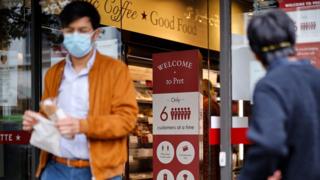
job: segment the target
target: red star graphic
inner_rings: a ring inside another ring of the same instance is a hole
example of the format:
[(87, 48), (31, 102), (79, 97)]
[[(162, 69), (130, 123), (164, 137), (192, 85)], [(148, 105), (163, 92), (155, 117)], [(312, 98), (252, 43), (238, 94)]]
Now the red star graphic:
[(142, 19), (146, 20), (147, 19), (147, 15), (144, 10), (142, 14), (141, 12), (142, 18)]

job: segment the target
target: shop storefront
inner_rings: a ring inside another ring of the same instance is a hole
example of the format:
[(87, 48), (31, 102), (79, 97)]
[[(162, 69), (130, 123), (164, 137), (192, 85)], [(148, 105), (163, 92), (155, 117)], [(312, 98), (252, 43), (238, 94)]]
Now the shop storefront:
[[(245, 136), (249, 121), (252, 92), (255, 84), (264, 74), (263, 68), (256, 62), (250, 51), (246, 37), (246, 27), (253, 13), (271, 8), (284, 8), (297, 24), (298, 44), (297, 51), (299, 57), (309, 57), (319, 68), (320, 48), (319, 30), (320, 12), (320, 1), (285, 0), (281, 1), (217, 0), (175, 0), (154, 1), (148, 0), (88, 0), (97, 8), (102, 18), (100, 36), (96, 43), (96, 47), (101, 53), (123, 61), (128, 65), (137, 93), (137, 100), (140, 109), (137, 126), (128, 138), (129, 159), (126, 168), (126, 179), (198, 179), (231, 179), (236, 177), (245, 159), (244, 155), (250, 144)], [(61, 38), (60, 27), (57, 15), (70, 0), (1, 0), (0, 5), (0, 89), (0, 180), (25, 179), (35, 179), (34, 174), (37, 163), (37, 150), (28, 144), (29, 134), (21, 131), (22, 114), (28, 109), (38, 110), (42, 90), (43, 78), (48, 68), (63, 59), (67, 53), (61, 47)], [(155, 76), (164, 76), (171, 72), (166, 85), (188, 83), (185, 89), (169, 90), (165, 87), (160, 89), (161, 83)], [(190, 57), (199, 67), (199, 71), (195, 72), (188, 71)], [(201, 79), (208, 79), (214, 87), (201, 89)], [(173, 155), (162, 159), (157, 152), (166, 150)], [(197, 84), (197, 88), (192, 88), (188, 80), (190, 76), (198, 78), (189, 81)], [(191, 119), (190, 124), (178, 125), (180, 120)], [(176, 121), (171, 125), (161, 124), (168, 122), (166, 118)], [(177, 128), (170, 132), (163, 129), (172, 127)], [(209, 92), (208, 97), (202, 97), (203, 91)], [(192, 131), (182, 131), (182, 127), (191, 129), (192, 124)], [(169, 137), (179, 134), (182, 139)], [(218, 113), (211, 107), (218, 105)], [(174, 66), (178, 68), (166, 71), (161, 69), (169, 69)], [(184, 71), (180, 71), (177, 66), (183, 66)], [(193, 154), (191, 159), (182, 157), (190, 157), (188, 151)], [(171, 103), (163, 101), (166, 97)], [(184, 77), (183, 73), (190, 74)]]

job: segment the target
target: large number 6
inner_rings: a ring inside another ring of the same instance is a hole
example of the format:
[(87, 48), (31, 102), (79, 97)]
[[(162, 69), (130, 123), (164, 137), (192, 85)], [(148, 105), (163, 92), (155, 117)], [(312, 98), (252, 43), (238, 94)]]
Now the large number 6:
[(166, 107), (167, 106), (165, 106), (160, 115), (160, 119), (163, 121), (166, 121), (168, 119), (168, 115), (166, 111), (165, 113)]

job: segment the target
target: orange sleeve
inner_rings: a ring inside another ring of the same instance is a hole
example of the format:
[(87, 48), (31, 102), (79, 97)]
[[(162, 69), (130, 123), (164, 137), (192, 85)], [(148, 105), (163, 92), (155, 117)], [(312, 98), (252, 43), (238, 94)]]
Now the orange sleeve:
[[(128, 66), (122, 65), (120, 69), (116, 74), (117, 79), (114, 84), (113, 91), (113, 95), (111, 100), (111, 114), (108, 115), (88, 117), (86, 120), (80, 120), (80, 132), (85, 133), (89, 138), (104, 139), (111, 139), (123, 137), (128, 135), (132, 131), (136, 124), (138, 109), (136, 98), (136, 94), (134, 86), (127, 67)], [(104, 121), (108, 123), (100, 123)]]

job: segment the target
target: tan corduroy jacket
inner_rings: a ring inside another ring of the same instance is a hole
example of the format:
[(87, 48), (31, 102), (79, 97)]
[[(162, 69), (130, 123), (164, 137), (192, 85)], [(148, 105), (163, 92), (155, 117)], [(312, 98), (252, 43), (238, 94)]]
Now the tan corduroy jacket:
[[(95, 61), (88, 75), (89, 83), (89, 107), (88, 118), (80, 121), (80, 131), (86, 135), (88, 139), (89, 147), (91, 170), (96, 180), (104, 180), (122, 174), (124, 170), (124, 165), (127, 160), (127, 137), (131, 130), (135, 127), (138, 110), (136, 101), (135, 90), (126, 65), (121, 62), (102, 55), (97, 52)], [(60, 84), (64, 72), (65, 61), (61, 61), (49, 69), (45, 77), (45, 82), (43, 99), (57, 97)], [(37, 172), (37, 176), (39, 177), (49, 158), (48, 152), (41, 151), (40, 156), (40, 160)]]

